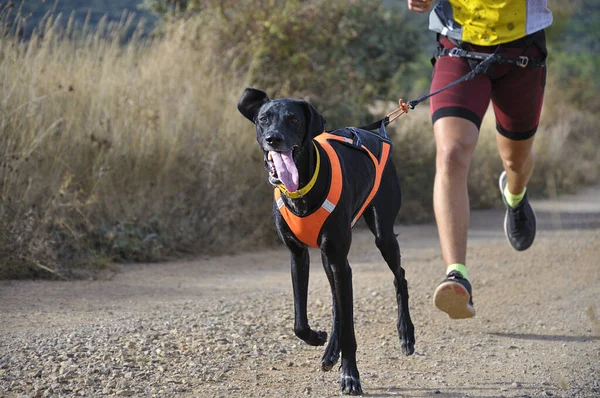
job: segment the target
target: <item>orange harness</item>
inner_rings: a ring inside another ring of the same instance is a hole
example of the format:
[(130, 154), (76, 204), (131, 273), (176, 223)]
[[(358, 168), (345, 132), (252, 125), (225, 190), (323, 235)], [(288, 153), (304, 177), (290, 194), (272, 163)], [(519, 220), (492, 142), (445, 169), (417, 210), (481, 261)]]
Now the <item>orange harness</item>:
[[(289, 227), (296, 237), (298, 239), (309, 246), (318, 247), (318, 239), (322, 228), (325, 222), (337, 205), (341, 196), (343, 181), (342, 176), (342, 172), (338, 155), (334, 148), (330, 145), (329, 140), (333, 140), (345, 142), (349, 144), (354, 144), (352, 139), (324, 132), (316, 137), (315, 139), (327, 153), (331, 166), (331, 180), (328, 194), (325, 200), (319, 208), (314, 212), (306, 216), (298, 216), (294, 214), (286, 207), (279, 188), (275, 188), (274, 193), (274, 197), (280, 212)], [(381, 159), (379, 161), (364, 144), (361, 146), (370, 157), (375, 167), (375, 177), (372, 190), (352, 221), (351, 226), (356, 223), (377, 192), (380, 185), (382, 174), (388, 159), (391, 147), (389, 143), (382, 141)]]

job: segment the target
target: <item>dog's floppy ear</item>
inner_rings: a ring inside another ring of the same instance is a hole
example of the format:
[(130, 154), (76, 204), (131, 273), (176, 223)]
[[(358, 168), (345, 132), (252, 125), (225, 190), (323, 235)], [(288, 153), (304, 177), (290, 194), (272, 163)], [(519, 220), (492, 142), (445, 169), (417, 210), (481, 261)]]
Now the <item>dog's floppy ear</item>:
[(315, 137), (323, 132), (326, 124), (326, 120), (312, 105), (307, 102), (303, 101), (304, 106), (305, 110), (305, 115), (307, 123), (307, 133), (311, 138)]
[(260, 109), (265, 103), (269, 101), (267, 94), (263, 91), (257, 89), (251, 88), (246, 88), (242, 94), (238, 102), (237, 107), (241, 114), (254, 123), (255, 123), (255, 119)]

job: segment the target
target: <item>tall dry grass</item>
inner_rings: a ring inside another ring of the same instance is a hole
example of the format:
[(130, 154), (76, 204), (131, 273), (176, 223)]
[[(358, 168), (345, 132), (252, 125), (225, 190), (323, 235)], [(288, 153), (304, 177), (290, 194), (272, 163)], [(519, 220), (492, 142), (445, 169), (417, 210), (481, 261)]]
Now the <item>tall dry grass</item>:
[(128, 20), (114, 25), (101, 25), (92, 32), (60, 29), (59, 20), (49, 21), (41, 32), (25, 43), (5, 31), (0, 40), (0, 275), (11, 276), (49, 271), (62, 276), (90, 263), (102, 264), (107, 260), (156, 260), (183, 253), (221, 252), (249, 247), (273, 236), (268, 217), (270, 204), (262, 200), (269, 190), (262, 179), (261, 160), (249, 123), (238, 115), (235, 104), (244, 86), (241, 79), (214, 67), (199, 41), (192, 43), (187, 39), (185, 22), (175, 25), (160, 39), (134, 39), (122, 46), (121, 35)]
[[(2, 23), (0, 42), (0, 277), (51, 275), (66, 277), (88, 275), (90, 268), (101, 267), (113, 261), (152, 261), (189, 254), (222, 253), (258, 247), (276, 241), (270, 215), (271, 195), (251, 125), (237, 112), (235, 104), (246, 83), (244, 74), (224, 66), (210, 36), (200, 34), (202, 20), (181, 20), (166, 27), (164, 35), (156, 38), (143, 38), (138, 35), (124, 45), (122, 35), (132, 21), (126, 17), (118, 24), (103, 23), (93, 30), (75, 28), (72, 18), (64, 30), (58, 20), (48, 18), (45, 25), (28, 41), (21, 41)], [(538, 164), (531, 188), (540, 193), (554, 193), (598, 180), (599, 170), (597, 116), (564, 106), (559, 86), (550, 84), (537, 144)], [(394, 153), (404, 188), (403, 222), (431, 220), (431, 193), (435, 155), (427, 106), (423, 105), (390, 127), (395, 146)], [(492, 206), (498, 203), (495, 181), (500, 171), (491, 123), (485, 122), (470, 179), (471, 199), (473, 206)]]

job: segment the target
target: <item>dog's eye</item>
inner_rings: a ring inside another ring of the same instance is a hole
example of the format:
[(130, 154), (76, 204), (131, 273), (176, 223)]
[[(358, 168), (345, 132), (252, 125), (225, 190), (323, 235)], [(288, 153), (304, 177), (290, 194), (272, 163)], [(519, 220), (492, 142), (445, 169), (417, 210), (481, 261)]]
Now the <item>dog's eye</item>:
[(262, 123), (266, 123), (268, 120), (269, 119), (265, 116), (263, 116), (259, 118), (259, 122)]
[(299, 122), (299, 119), (294, 117), (291, 118), (291, 123), (295, 124)]

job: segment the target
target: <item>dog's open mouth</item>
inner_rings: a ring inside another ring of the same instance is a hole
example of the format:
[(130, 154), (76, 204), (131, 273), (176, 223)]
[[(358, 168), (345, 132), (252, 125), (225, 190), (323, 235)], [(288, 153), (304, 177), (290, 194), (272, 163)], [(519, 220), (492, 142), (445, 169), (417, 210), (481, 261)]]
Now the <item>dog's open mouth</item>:
[(289, 192), (295, 192), (298, 188), (299, 179), (298, 175), (298, 171), (294, 161), (293, 150), (291, 151), (269, 151), (264, 153), (266, 167), (269, 172), (269, 180), (271, 184), (276, 185), (283, 184)]

